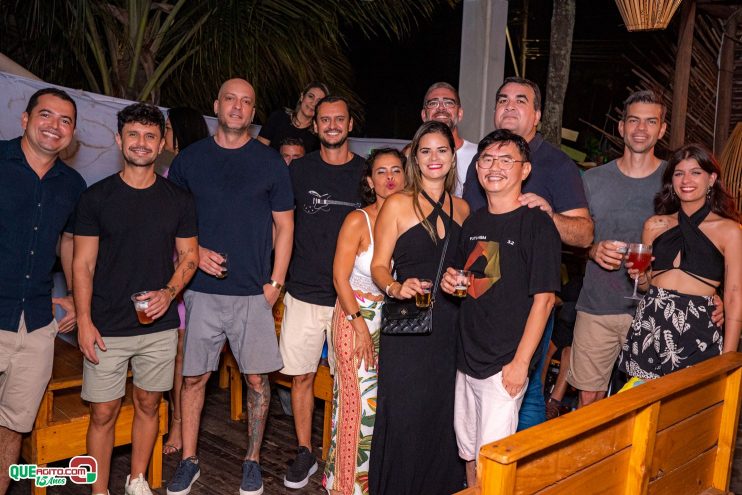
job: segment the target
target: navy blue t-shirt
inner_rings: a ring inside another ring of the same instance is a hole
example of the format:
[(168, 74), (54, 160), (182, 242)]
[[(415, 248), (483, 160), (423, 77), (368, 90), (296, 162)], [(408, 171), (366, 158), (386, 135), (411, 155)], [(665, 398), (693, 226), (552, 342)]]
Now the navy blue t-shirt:
[[(529, 142), (530, 156), (532, 167), (531, 173), (524, 183), (522, 189), (523, 193), (534, 193), (544, 198), (556, 213), (560, 213), (571, 210), (588, 207), (579, 171), (575, 163), (563, 152), (550, 143), (545, 141), (540, 133), (536, 133), (533, 139)], [(469, 166), (464, 187), (463, 196), (473, 212), (487, 205), (486, 195), (478, 181), (476, 169), (477, 153)]]
[(193, 291), (224, 295), (261, 295), (263, 285), (269, 281), (271, 272), (272, 230), (272, 212), (292, 211), (294, 202), (288, 168), (277, 152), (254, 139), (237, 149), (227, 149), (218, 145), (212, 136), (192, 144), (178, 154), (170, 168), (169, 179), (192, 193), (195, 200), (198, 219), (199, 245), (228, 255), (228, 276), (222, 280), (198, 270), (189, 287)]

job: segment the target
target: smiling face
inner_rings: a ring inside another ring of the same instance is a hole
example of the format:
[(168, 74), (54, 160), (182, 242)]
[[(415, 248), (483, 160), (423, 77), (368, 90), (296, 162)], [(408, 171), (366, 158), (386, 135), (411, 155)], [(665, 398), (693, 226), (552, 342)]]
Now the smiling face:
[(479, 182), (487, 193), (504, 194), (510, 193), (516, 196), (520, 194), (522, 181), (526, 179), (530, 172), (531, 166), (529, 162), (523, 162), (523, 157), (517, 146), (511, 142), (495, 142), (486, 148), (480, 155), (476, 164), (477, 175)]
[(541, 112), (534, 107), (535, 95), (533, 89), (527, 85), (515, 83), (509, 83), (502, 87), (497, 96), (494, 119), (495, 129), (507, 129), (529, 141), (535, 136), (536, 130), (541, 117)]
[(713, 185), (717, 178), (716, 173), (710, 173), (705, 171), (694, 158), (688, 158), (679, 162), (674, 169), (672, 176), (672, 183), (673, 189), (678, 198), (682, 202), (689, 202), (704, 201), (708, 190)]
[(320, 88), (317, 87), (308, 89), (308, 90), (300, 96), (300, 112), (309, 119), (313, 118), (315, 114), (315, 109), (317, 102), (326, 96), (325, 92)]
[(442, 87), (433, 89), (426, 95), (424, 105), (421, 114), (422, 121), (425, 122), (432, 120), (443, 122), (452, 129), (456, 128), (463, 117), (463, 110), (457, 101), (455, 92), (447, 88)]
[(124, 124), (121, 133), (116, 135), (116, 141), (122, 151), (126, 164), (137, 167), (147, 167), (153, 165), (155, 160), (162, 150), (165, 144), (164, 140), (157, 125), (133, 122)]
[(223, 131), (235, 133), (246, 133), (255, 113), (255, 92), (251, 85), (246, 81), (242, 79), (233, 79), (225, 82), (220, 89), (218, 98), (214, 103), (214, 111), (217, 117), (219, 126)]
[(346, 141), (349, 133), (353, 128), (353, 119), (350, 117), (349, 110), (345, 102), (341, 101), (325, 102), (316, 110), (317, 114), (315, 118), (314, 127), (320, 141), (324, 148), (340, 148)]
[(636, 102), (629, 106), (623, 120), (619, 122), (619, 132), (623, 138), (626, 147), (634, 153), (640, 154), (652, 152), (655, 145), (663, 136), (666, 130), (666, 123), (662, 121), (662, 105), (651, 103)]
[(445, 178), (452, 167), (454, 154), (448, 140), (443, 134), (436, 132), (430, 132), (420, 138), (419, 146), (416, 153), (416, 161), (419, 167), (422, 176), (432, 179), (439, 178)]
[(397, 192), (403, 189), (405, 185), (405, 179), (403, 167), (401, 160), (395, 154), (379, 154), (374, 161), (372, 169), (371, 176), (366, 178), (369, 186), (375, 192), (377, 197), (384, 199)]
[(39, 97), (36, 105), (30, 113), (23, 112), (21, 120), (21, 125), (24, 130), (23, 140), (37, 153), (55, 157), (70, 144), (75, 130), (75, 109), (71, 103), (51, 94), (46, 94)]

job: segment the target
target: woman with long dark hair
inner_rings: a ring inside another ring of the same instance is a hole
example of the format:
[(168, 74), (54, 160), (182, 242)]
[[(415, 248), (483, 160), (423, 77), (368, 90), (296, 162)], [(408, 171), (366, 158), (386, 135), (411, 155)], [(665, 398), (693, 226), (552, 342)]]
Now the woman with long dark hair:
[[(688, 144), (673, 153), (664, 172), (662, 188), (655, 198), (655, 215), (645, 222), (641, 243), (652, 245), (653, 264), (644, 274), (630, 268), (629, 274), (639, 278), (640, 287), (647, 291), (640, 303), (619, 359), (619, 367), (633, 378), (633, 382), (656, 378), (724, 353), (737, 350), (742, 326), (742, 232), (734, 202), (721, 183), (720, 169), (713, 155), (701, 145)], [(725, 323), (723, 332), (710, 321), (715, 293), (721, 294), (725, 310)]]
[[(464, 466), (458, 455), (453, 423), (457, 336), (456, 325), (458, 306), (450, 297), (433, 288), (432, 333), (425, 335), (381, 335), (379, 355), (379, 372), (377, 414), (372, 441), (369, 480), (370, 493), (374, 495), (425, 495), (448, 494), (461, 490), (464, 482)], [(391, 298), (399, 300), (409, 299), (424, 293), (423, 279), (435, 281), (440, 261), (443, 256), (443, 272), (455, 259), (462, 223), (470, 213), (466, 202), (452, 195), (456, 179), (455, 143), (450, 128), (444, 123), (430, 120), (420, 127), (413, 138), (406, 170), (407, 185), (404, 191), (387, 199), (378, 217), (375, 229), (375, 248), (371, 269), (373, 280)]]

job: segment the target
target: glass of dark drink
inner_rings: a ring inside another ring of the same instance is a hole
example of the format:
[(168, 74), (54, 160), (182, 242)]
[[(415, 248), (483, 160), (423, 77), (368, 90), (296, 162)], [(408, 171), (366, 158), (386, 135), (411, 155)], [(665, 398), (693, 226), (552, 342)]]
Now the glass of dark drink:
[(228, 257), (226, 253), (216, 253), (219, 254), (223, 259), (223, 261), (219, 264), (222, 268), (221, 273), (217, 274), (215, 278), (222, 279), (223, 279), (227, 277), (228, 271)]
[(432, 291), (432, 281), (428, 279), (419, 279), (423, 293), (416, 293), (415, 297), (416, 299), (416, 306), (419, 308), (427, 308), (431, 305)]
[(147, 325), (153, 323), (154, 319), (146, 314), (151, 298), (139, 299), (151, 291), (142, 291), (136, 293), (131, 296), (131, 299), (134, 305), (138, 320), (140, 324)]
[(453, 294), (454, 296), (463, 298), (467, 296), (467, 291), (471, 281), (471, 272), (468, 270), (458, 269), (454, 286), (454, 290)]
[[(628, 247), (626, 262), (632, 262), (632, 268), (637, 269), (641, 273), (647, 270), (651, 262), (652, 252), (652, 246), (650, 245), (638, 243), (631, 243)], [(632, 296), (625, 296), (628, 298), (638, 300), (642, 299), (637, 294), (639, 275), (635, 279), (634, 288)]]

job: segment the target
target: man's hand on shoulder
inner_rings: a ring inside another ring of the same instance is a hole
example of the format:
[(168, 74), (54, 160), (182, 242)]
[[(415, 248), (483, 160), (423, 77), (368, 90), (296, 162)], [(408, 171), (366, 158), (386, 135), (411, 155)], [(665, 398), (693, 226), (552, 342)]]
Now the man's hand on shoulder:
[(544, 198), (533, 193), (524, 193), (519, 196), (518, 200), (522, 206), (528, 206), (529, 208), (533, 208), (537, 207), (541, 210), (545, 212), (551, 217), (553, 218), (554, 213), (551, 205)]

